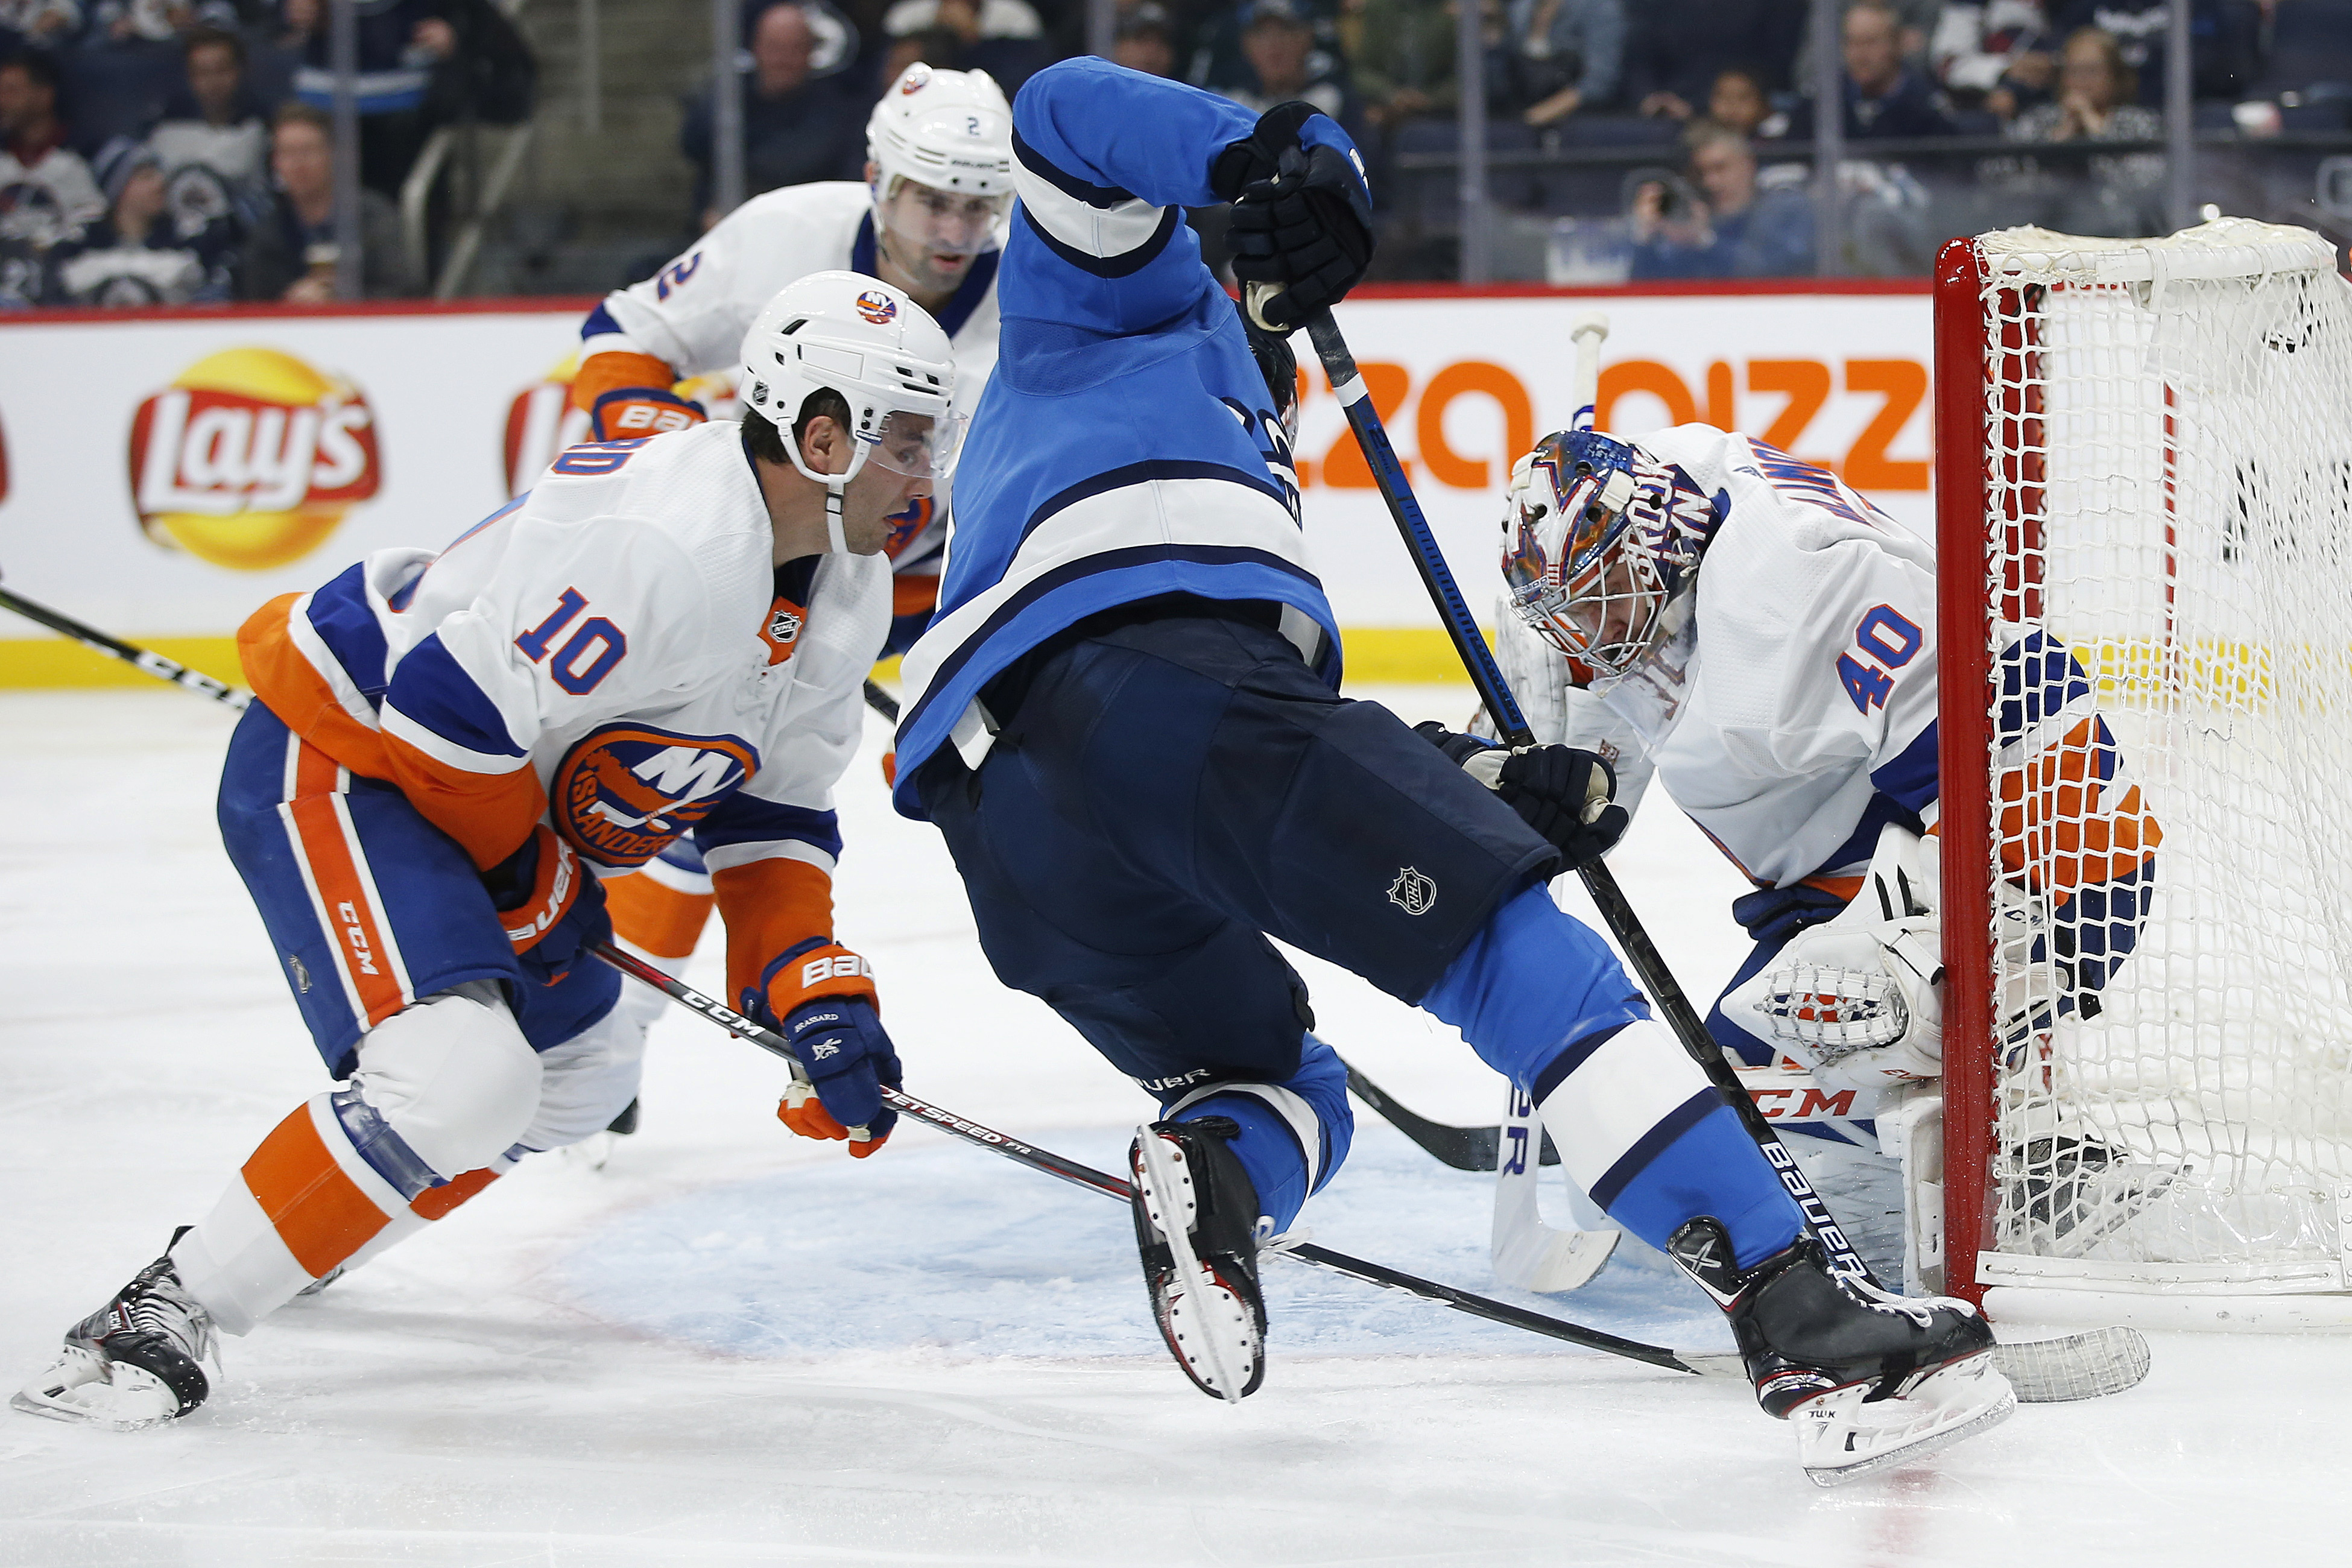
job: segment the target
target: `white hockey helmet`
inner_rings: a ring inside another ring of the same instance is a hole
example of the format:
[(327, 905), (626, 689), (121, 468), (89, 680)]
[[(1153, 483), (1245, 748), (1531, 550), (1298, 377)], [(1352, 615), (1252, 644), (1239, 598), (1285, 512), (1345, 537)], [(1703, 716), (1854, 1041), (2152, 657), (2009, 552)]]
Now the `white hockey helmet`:
[(871, 110), (867, 127), (867, 155), (877, 170), (873, 187), (877, 212), (905, 179), (952, 195), (987, 198), (998, 205), (1000, 219), (1013, 195), (1011, 109), (1002, 90), (986, 72), (938, 69), (919, 61), (908, 67)]
[[(965, 417), (953, 410), (955, 364), (949, 337), (931, 316), (900, 290), (865, 275), (835, 269), (811, 274), (784, 288), (761, 309), (740, 345), (740, 405), (774, 425), (796, 469), (828, 488), (828, 526), (833, 549), (842, 552), (841, 493), (869, 459), (899, 474), (944, 479), (953, 468)], [(821, 389), (835, 392), (847, 403), (853, 447), (850, 464), (841, 474), (823, 474), (809, 468), (792, 432), (808, 397)]]

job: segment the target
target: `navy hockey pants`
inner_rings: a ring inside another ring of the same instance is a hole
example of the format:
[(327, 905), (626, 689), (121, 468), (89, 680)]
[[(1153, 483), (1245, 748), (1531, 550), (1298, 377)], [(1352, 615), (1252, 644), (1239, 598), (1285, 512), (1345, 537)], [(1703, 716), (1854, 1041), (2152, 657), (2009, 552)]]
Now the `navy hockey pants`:
[[(1512, 812), (1381, 706), (1338, 699), (1252, 606), (1165, 601), (1086, 625), (1026, 658), (982, 696), (1003, 730), (976, 774), (946, 749), (927, 763), (918, 785), (964, 878), (983, 945), (1000, 978), (1048, 1002), (1108, 1058), (1180, 1115), (1232, 1114), (1245, 1129), (1236, 1147), (1277, 1226), (1339, 1164), (1351, 1124), (1339, 1064), (1314, 1037), (1304, 984), (1265, 932), (1349, 968), (1408, 1003), (1421, 1003), (1498, 908), (1549, 871), (1557, 855)], [(1573, 1039), (1558, 1032), (1562, 1016), (1612, 1028), (1642, 1013), (1642, 1003), (1599, 941), (1561, 915), (1558, 921), (1591, 944), (1525, 986), (1549, 994), (1538, 1059), (1521, 1066), (1480, 1045), (1489, 1062), (1525, 1079)]]

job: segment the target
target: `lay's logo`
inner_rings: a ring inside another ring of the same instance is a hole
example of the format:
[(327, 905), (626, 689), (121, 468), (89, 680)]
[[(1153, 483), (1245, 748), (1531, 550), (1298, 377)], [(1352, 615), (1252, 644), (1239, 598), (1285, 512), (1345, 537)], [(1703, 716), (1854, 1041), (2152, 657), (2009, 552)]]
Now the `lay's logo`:
[(573, 746), (557, 767), (549, 794), (560, 830), (590, 858), (610, 868), (639, 867), (706, 816), (756, 773), (759, 755), (748, 743), (735, 737), (688, 736), (634, 723), (617, 723), (594, 731)]
[(354, 505), (377, 494), (382, 475), (374, 418), (361, 390), (278, 351), (244, 347), (203, 359), (137, 407), (131, 432), (128, 464), (139, 521), (151, 539), (232, 569), (259, 571), (288, 564), (318, 547)]

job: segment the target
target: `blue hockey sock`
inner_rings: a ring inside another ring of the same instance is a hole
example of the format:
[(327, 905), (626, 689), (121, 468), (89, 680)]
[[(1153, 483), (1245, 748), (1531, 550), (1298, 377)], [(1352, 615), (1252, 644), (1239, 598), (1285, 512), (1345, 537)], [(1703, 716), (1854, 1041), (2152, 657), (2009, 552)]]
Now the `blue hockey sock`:
[(1481, 1058), (1524, 1090), (1534, 1091), (1538, 1075), (1570, 1046), (1649, 1016), (1649, 1008), (1601, 937), (1554, 905), (1545, 886), (1538, 882), (1498, 907), (1419, 1004), (1423, 1008), (1458, 1028)]
[(1308, 1195), (1321, 1188), (1343, 1162), (1352, 1140), (1352, 1110), (1346, 1096), (1345, 1068), (1329, 1047), (1307, 1035), (1298, 1071), (1280, 1083), (1231, 1082), (1202, 1086), (1174, 1103), (1168, 1119), (1189, 1121), (1211, 1115), (1230, 1117), (1242, 1130), (1230, 1144), (1257, 1191), (1260, 1215), (1271, 1221), (1276, 1233), (1288, 1229)]
[(1802, 1225), (1796, 1204), (1724, 1098), (1663, 1026), (1645, 1018), (1578, 1042), (1544, 1067), (1532, 1091), (1570, 1175), (1612, 1218), (1660, 1250), (1683, 1224), (1704, 1214), (1723, 1222), (1740, 1267), (1747, 1267), (1789, 1246)]

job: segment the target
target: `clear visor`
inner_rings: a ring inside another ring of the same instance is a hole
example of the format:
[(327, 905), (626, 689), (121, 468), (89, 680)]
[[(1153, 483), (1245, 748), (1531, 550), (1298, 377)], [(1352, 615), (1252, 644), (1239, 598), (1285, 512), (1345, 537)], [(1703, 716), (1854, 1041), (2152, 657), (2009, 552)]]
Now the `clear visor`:
[(961, 194), (940, 190), (901, 176), (882, 205), (882, 221), (901, 247), (923, 255), (969, 257), (997, 247), (1001, 229), (1013, 203), (1011, 194), (992, 196)]
[(942, 479), (952, 472), (967, 424), (967, 416), (958, 412), (941, 416), (896, 410), (886, 415), (877, 437), (859, 438), (866, 443), (868, 461), (898, 475)]

